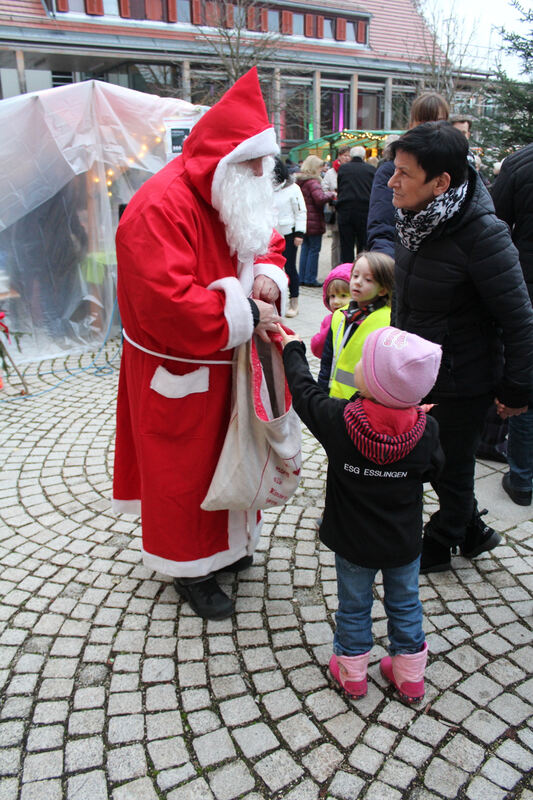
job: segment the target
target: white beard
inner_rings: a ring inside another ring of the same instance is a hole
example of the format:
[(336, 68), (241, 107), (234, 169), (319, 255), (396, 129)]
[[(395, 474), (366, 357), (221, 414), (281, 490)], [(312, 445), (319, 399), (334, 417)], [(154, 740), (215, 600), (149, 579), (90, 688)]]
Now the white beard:
[(220, 203), (216, 207), (226, 230), (226, 238), (231, 254), (237, 253), (240, 262), (245, 263), (267, 252), (276, 219), (273, 196), (274, 192), (272, 178), (274, 159), (266, 156), (263, 160), (263, 176), (259, 177), (254, 176), (250, 169), (242, 164), (228, 164), (220, 186)]

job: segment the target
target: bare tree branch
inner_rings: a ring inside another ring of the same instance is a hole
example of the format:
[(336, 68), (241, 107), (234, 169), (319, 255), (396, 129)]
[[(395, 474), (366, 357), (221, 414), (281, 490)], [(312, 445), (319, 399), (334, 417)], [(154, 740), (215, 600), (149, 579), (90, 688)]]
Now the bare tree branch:
[(275, 54), (280, 38), (279, 32), (264, 32), (259, 34), (248, 30), (247, 24), (249, 12), (255, 14), (260, 7), (254, 0), (236, 0), (232, 3), (233, 9), (233, 27), (228, 27), (226, 23), (225, 10), (226, 5), (222, 0), (218, 0), (212, 4), (210, 12), (213, 18), (209, 20), (209, 26), (197, 26), (198, 36), (209, 48), (217, 58), (228, 78), (228, 83), (234, 83), (237, 79), (251, 68), (270, 60)]
[(427, 23), (418, 43), (424, 54), (411, 59), (417, 66), (416, 74), (422, 91), (435, 91), (445, 96), (449, 103), (453, 105), (463, 74), (471, 71), (470, 56), (474, 34), (474, 29), (467, 30), (465, 22), (457, 11), (453, 2), (444, 12), (438, 0), (421, 0), (415, 4)]

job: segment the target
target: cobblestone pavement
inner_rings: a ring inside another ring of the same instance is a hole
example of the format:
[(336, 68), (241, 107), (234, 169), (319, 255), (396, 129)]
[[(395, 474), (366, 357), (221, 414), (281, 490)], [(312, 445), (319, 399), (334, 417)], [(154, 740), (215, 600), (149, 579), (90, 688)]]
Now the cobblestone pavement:
[[(97, 359), (112, 361), (107, 370), (95, 371), (90, 353), (25, 368), (33, 397), (14, 398), (18, 386), (9, 380), (0, 397), (1, 459), (0, 518), (0, 685), (0, 800), (221, 800), (275, 798), (287, 800), (379, 800), (448, 798), (533, 800), (528, 774), (533, 762), (531, 639), (533, 522), (531, 509), (514, 506), (499, 487), (504, 465), (487, 462), (478, 464), (477, 485), (481, 503), (491, 509), (487, 519), (506, 535), (502, 546), (472, 562), (456, 557), (451, 572), (420, 578), (430, 655), (425, 703), (417, 709), (401, 705), (379, 675), (378, 663), (387, 641), (381, 586), (376, 589), (374, 634), (368, 696), (355, 703), (331, 688), (326, 673), (333, 635), (336, 588), (333, 555), (318, 542), (315, 523), (322, 509), (326, 463), (322, 449), (305, 430), (303, 436), (305, 459), (301, 488), (287, 507), (267, 512), (254, 566), (237, 576), (225, 575), (222, 583), (236, 601), (232, 620), (204, 623), (177, 596), (168, 577), (148, 571), (141, 563), (139, 521), (109, 513), (119, 341), (114, 339)], [(305, 337), (316, 330), (324, 312), (319, 291), (303, 289), (300, 315), (290, 323)], [(436, 499), (428, 492), (426, 513)]]

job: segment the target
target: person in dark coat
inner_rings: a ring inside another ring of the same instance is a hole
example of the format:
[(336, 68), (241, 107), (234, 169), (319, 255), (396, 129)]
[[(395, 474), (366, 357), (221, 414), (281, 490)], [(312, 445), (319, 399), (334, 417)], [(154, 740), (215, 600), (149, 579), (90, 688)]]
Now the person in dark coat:
[(450, 549), (459, 546), (463, 557), (472, 558), (500, 543), (500, 535), (483, 523), (474, 495), (475, 455), (487, 409), (493, 401), (501, 418), (513, 417), (526, 411), (531, 384), (533, 341), (533, 313), (516, 251), (507, 226), (496, 217), (491, 199), (478, 174), (467, 162), (468, 142), (464, 136), (447, 122), (428, 122), (409, 131), (391, 145), (396, 170), (389, 182), (396, 210), (395, 325), (442, 345), (443, 353), (438, 379), (426, 402), (436, 403), (431, 412), (440, 424), (440, 439), (446, 458), (445, 470), (434, 485), (441, 506), (425, 526), (421, 573), (450, 569)]
[[(520, 262), (530, 297), (533, 303), (533, 142), (505, 159), (491, 191), (497, 216), (507, 223), (511, 230), (513, 241), (518, 250)], [(503, 476), (502, 483), (504, 490), (517, 505), (530, 505), (532, 500), (533, 458), (533, 386), (531, 384), (528, 405), (528, 411), (522, 415), (513, 417), (509, 421), (509, 429), (507, 455), (510, 470)], [(532, 362), (533, 356), (530, 349), (528, 361)]]
[(364, 147), (358, 146), (350, 149), (351, 160), (339, 167), (337, 179), (337, 197), (336, 206), (339, 231), (341, 254), (341, 262), (349, 262), (354, 260), (354, 248), (357, 247), (357, 252), (365, 251), (367, 240), (367, 220), (371, 190), (376, 168), (364, 162), (366, 152)]
[[(394, 172), (394, 166), (389, 145), (399, 137), (395, 136), (388, 141), (384, 153), (384, 159), (377, 169), (372, 188), (369, 206), (367, 225), (367, 250), (383, 252), (394, 258), (395, 238), (395, 228), (394, 207), (392, 201), (392, 191), (387, 184)], [(410, 114), (409, 129), (430, 121), (447, 120), (449, 115), (449, 106), (444, 97), (434, 92), (426, 92), (417, 97), (411, 107)]]

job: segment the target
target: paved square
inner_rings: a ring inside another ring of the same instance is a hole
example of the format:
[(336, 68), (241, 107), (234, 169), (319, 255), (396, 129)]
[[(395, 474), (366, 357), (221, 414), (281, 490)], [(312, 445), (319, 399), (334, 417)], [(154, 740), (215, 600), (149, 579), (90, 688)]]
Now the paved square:
[[(356, 703), (333, 687), (327, 671), (334, 626), (336, 587), (333, 555), (318, 541), (315, 521), (322, 514), (327, 463), (319, 444), (303, 429), (303, 482), (288, 506), (267, 511), (253, 567), (238, 575), (224, 574), (223, 583), (235, 600), (236, 613), (229, 621), (204, 623), (177, 596), (168, 577), (146, 570), (141, 564), (139, 520), (111, 515), (110, 505), (116, 399), (120, 341), (108, 341), (97, 362), (111, 362), (105, 371), (95, 371), (89, 354), (22, 367), (34, 396), (21, 399), (8, 378), (0, 399), (0, 436), (0, 682), (4, 693), (0, 716), (0, 798), (8, 800), (203, 800), (268, 800), (274, 795), (285, 800), (435, 799), (464, 797), (470, 800), (533, 800), (527, 781), (533, 759), (531, 645), (533, 511), (513, 506), (500, 487), (504, 464), (479, 462), (475, 486), (480, 504), (489, 508), (488, 522), (504, 532), (504, 545), (470, 562), (454, 557), (453, 571), (421, 577), (420, 584), (430, 651), (426, 699), (418, 708), (401, 705), (379, 674), (378, 662), (387, 645), (381, 580), (376, 587), (375, 620), (368, 695)], [(321, 290), (302, 288), (299, 315), (290, 324), (307, 342), (324, 316)], [(426, 514), (436, 501), (427, 486)]]

